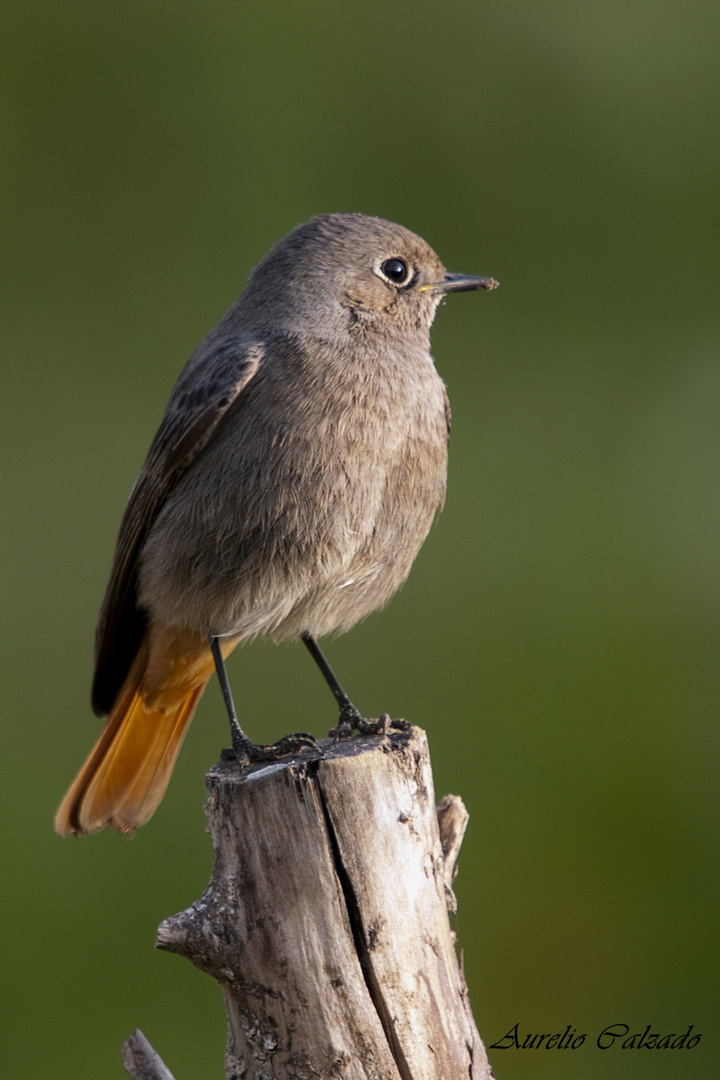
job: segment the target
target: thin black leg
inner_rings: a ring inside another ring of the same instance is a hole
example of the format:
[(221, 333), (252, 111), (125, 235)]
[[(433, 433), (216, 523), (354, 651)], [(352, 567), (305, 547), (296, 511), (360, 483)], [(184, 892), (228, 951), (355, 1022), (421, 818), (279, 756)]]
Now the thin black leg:
[(319, 668), (339, 706), (342, 719), (351, 720), (357, 718), (362, 718), (361, 714), (346, 694), (314, 638), (307, 634), (302, 636), (302, 639)]
[(366, 720), (344, 691), (323, 653), (314, 638), (308, 634), (303, 634), (302, 639), (319, 668), (339, 706), (340, 712), (338, 724), (329, 734), (336, 739), (349, 737), (355, 729), (363, 734), (385, 734), (391, 725), (404, 724), (404, 721), (391, 721), (390, 716), (384, 713), (379, 720)]
[(211, 639), (211, 649), (230, 725), (233, 750), (237, 755), (250, 757), (254, 747), (251, 741), (245, 734), (240, 726), (220, 646), (220, 639), (214, 635)]
[(220, 640), (216, 635), (210, 639), (211, 649), (222, 693), (230, 724), (233, 753), (240, 763), (246, 765), (251, 762), (275, 760), (288, 754), (295, 753), (309, 747), (322, 756), (323, 751), (312, 735), (305, 733), (298, 733), (286, 736), (273, 745), (253, 744), (240, 726), (220, 646)]

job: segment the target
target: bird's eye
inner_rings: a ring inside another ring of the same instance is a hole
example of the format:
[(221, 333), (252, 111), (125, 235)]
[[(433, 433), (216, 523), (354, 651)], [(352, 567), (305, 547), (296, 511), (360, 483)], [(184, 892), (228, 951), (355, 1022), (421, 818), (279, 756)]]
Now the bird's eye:
[(403, 259), (397, 258), (391, 258), (384, 261), (380, 266), (380, 270), (384, 277), (393, 284), (401, 286), (407, 283), (410, 277), (410, 271), (408, 265)]

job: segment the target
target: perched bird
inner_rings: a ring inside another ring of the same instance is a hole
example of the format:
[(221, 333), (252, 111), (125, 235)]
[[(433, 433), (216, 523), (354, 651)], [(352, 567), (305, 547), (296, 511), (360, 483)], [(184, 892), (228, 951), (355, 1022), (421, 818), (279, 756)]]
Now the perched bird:
[(319, 664), (340, 706), (339, 735), (371, 729), (337, 682), (315, 640), (332, 631), (345, 631), (388, 601), (405, 580), (445, 496), (449, 409), (445, 389), (430, 356), (429, 331), (440, 300), (450, 292), (497, 287), (493, 279), (449, 274), (426, 242), (399, 225), (358, 214), (329, 214), (300, 225), (276, 245), (255, 269), (242, 295), (200, 345), (180, 375), (123, 517), (111, 576), (98, 621), (92, 704), (97, 715), (108, 716), (106, 727), (56, 813), (55, 828), (60, 835), (92, 833), (108, 826), (131, 833), (151, 817), (162, 797), (193, 713), (213, 670), (217, 668), (231, 720), (234, 750), (245, 760), (307, 743), (311, 737), (292, 737), (274, 748), (255, 748), (238, 724), (222, 660), (240, 643), (261, 634), (276, 640), (301, 637)]

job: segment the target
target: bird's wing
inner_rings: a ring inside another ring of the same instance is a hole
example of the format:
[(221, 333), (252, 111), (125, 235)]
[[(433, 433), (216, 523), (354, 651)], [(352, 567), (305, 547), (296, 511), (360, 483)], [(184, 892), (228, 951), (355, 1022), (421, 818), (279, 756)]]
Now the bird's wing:
[(139, 556), (146, 536), (162, 506), (180, 477), (212, 438), (224, 416), (257, 372), (264, 356), (263, 345), (236, 338), (227, 338), (220, 341), (205, 341), (189, 361), (174, 388), (164, 416), (129, 500), (121, 525), (110, 579), (98, 620), (95, 645), (95, 672), (92, 691), (92, 706), (97, 715), (105, 715), (110, 711), (124, 682), (143, 636), (147, 619), (137, 606), (136, 589)]

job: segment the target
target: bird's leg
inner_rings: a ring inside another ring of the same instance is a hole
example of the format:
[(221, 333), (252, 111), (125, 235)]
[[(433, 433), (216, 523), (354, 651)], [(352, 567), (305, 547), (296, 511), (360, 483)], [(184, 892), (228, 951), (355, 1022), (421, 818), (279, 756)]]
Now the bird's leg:
[(253, 744), (240, 726), (220, 646), (220, 639), (216, 636), (212, 636), (210, 645), (231, 729), (232, 751), (237, 760), (244, 765), (257, 761), (274, 760), (288, 754), (297, 752), (307, 747), (314, 749), (322, 755), (323, 751), (312, 735), (305, 733), (298, 733), (286, 736), (273, 745)]
[(340, 710), (338, 725), (329, 732), (330, 736), (336, 739), (347, 738), (356, 730), (363, 734), (386, 734), (391, 726), (403, 729), (408, 726), (404, 721), (391, 721), (389, 714), (384, 714), (377, 720), (366, 720), (346, 694), (314, 638), (308, 634), (303, 634), (302, 639), (319, 668), (339, 706)]
[(211, 639), (211, 649), (222, 694), (230, 725), (232, 746), (238, 757), (245, 756), (249, 758), (253, 745), (240, 726), (220, 646), (220, 639), (214, 635)]

